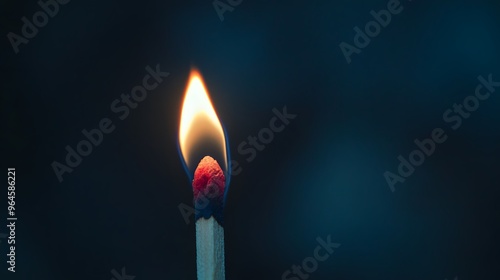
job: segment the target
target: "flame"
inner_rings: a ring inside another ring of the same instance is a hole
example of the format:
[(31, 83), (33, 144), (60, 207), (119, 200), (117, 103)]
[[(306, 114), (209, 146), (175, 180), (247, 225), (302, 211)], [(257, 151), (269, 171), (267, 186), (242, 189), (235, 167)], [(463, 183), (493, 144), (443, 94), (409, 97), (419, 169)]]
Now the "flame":
[(205, 156), (211, 156), (216, 159), (223, 170), (227, 173), (228, 167), (228, 159), (226, 139), (224, 130), (214, 109), (200, 73), (196, 70), (191, 70), (190, 76), (183, 103), (181, 115), (179, 134), (179, 145), (181, 156), (186, 166), (193, 174), (194, 170), (201, 159)]

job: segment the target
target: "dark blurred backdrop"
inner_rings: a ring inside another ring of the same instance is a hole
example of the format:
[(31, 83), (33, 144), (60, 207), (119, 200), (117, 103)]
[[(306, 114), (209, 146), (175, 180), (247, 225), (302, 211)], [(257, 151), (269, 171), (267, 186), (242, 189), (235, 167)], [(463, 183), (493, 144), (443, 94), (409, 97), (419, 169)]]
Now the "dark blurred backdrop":
[[(309, 279), (370, 280), (403, 279), (494, 279), (499, 277), (499, 193), (500, 88), (454, 131), (443, 120), (442, 113), (474, 92), (480, 75), (500, 81), (500, 4), (496, 1), (400, 1), (404, 11), (392, 16), (391, 23), (348, 63), (339, 46), (342, 41), (352, 45), (356, 26), (363, 28), (373, 18), (369, 11), (387, 9), (388, 0), (364, 1), (245, 1), (225, 13), (222, 22), (211, 1), (69, 1), (25, 44), (20, 44), (17, 55), (8, 38), (9, 31), (21, 35), (24, 16), (30, 20), (41, 7), (34, 1), (1, 1), (1, 22), (2, 170), (16, 166), (17, 192), (16, 273), (7, 272), (7, 239), (0, 239), (0, 279), (112, 279), (123, 268), (137, 280), (156, 279), (196, 279), (195, 223), (186, 224), (177, 206), (191, 203), (192, 191), (178, 156), (176, 145), (182, 99), (191, 66), (199, 67), (219, 116), (227, 130), (233, 159), (241, 165), (241, 173), (233, 177), (225, 211), (226, 263), (227, 279), (281, 279), (284, 272), (313, 254), (318, 237), (342, 244), (326, 261), (320, 263)], [(412, 141), (430, 137), (431, 131), (441, 126), (449, 138), (392, 192), (383, 174), (387, 171), (397, 173), (398, 155), (406, 156), (417, 147)], [(101, 119), (108, 117), (117, 127), (60, 183), (50, 164), (65, 161), (67, 144), (74, 148), (84, 137), (80, 131), (97, 128)], [(157, 66), (170, 74), (122, 121), (110, 109), (110, 103), (142, 82), (147, 66)], [(281, 110), (285, 105), (289, 113), (298, 115), (250, 162), (237, 150), (238, 145), (268, 126), (274, 108)], [(7, 185), (1, 190), (0, 233), (6, 233)]]

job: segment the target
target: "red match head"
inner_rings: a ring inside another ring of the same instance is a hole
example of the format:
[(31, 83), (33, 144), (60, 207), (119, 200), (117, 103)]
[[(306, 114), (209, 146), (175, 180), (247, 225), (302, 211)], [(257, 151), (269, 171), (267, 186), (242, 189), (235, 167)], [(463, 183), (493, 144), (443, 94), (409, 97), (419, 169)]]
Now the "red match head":
[(224, 195), (225, 185), (225, 177), (223, 172), (216, 160), (209, 156), (205, 156), (200, 162), (197, 167), (194, 173), (194, 178), (192, 183), (194, 194), (195, 205), (197, 205), (200, 200), (207, 200), (213, 202), (217, 202), (221, 208)]

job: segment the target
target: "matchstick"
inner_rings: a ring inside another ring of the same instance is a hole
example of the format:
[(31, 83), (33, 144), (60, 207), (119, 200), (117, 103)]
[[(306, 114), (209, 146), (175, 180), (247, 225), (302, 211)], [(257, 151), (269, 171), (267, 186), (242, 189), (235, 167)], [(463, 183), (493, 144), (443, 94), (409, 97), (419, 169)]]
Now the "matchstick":
[(197, 261), (197, 276), (199, 280), (225, 280), (224, 251), (224, 230), (222, 226), (218, 224), (214, 217), (210, 217), (209, 219), (201, 218), (196, 221), (196, 239)]
[(193, 186), (194, 202), (196, 212), (195, 216), (196, 220), (196, 239), (197, 261), (197, 274), (198, 280), (225, 280), (224, 249), (223, 211), (225, 183), (225, 177), (223, 172), (216, 160), (209, 156), (205, 156), (198, 165), (195, 171), (192, 186)]

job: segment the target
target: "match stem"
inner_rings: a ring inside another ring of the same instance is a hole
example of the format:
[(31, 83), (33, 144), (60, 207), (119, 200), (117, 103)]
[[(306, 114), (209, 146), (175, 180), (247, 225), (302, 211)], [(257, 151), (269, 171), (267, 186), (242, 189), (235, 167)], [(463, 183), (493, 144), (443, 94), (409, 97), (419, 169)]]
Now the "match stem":
[(225, 280), (224, 249), (224, 228), (211, 216), (209, 219), (201, 218), (196, 221), (196, 238), (197, 260), (197, 274), (198, 280)]

